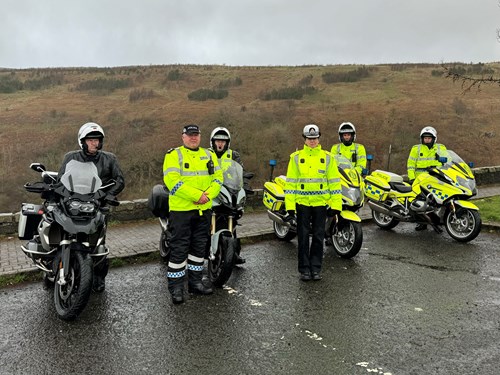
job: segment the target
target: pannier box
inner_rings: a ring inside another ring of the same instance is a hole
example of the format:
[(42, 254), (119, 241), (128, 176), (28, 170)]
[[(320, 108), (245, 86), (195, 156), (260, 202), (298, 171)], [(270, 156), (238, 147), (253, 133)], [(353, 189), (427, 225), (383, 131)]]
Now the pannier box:
[(284, 204), (284, 200), (285, 196), (283, 188), (277, 184), (272, 182), (265, 182), (264, 187), (263, 198), (263, 202), (266, 208), (273, 210), (280, 210)]
[[(365, 194), (367, 198), (378, 201), (386, 199), (388, 193), (391, 189), (389, 183), (391, 180), (391, 175), (398, 176), (390, 172), (380, 171), (376, 170), (369, 175), (365, 177)], [(402, 177), (401, 180), (402, 183)]]
[(169, 192), (165, 185), (158, 184), (154, 186), (148, 199), (148, 206), (153, 214), (154, 216), (162, 218), (168, 218), (169, 212)]
[(19, 239), (24, 240), (31, 240), (36, 233), (36, 230), (41, 220), (43, 211), (43, 205), (24, 203), (23, 202), (20, 214), (18, 226), (18, 235)]

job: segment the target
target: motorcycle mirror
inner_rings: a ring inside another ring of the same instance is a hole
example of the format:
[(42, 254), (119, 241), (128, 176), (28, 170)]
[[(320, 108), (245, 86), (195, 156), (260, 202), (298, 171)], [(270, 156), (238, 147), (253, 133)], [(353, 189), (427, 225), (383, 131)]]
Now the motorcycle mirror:
[(110, 180), (110, 182), (108, 184), (101, 186), (99, 190), (102, 190), (110, 187), (116, 184), (116, 180)]
[(46, 171), (46, 169), (44, 165), (40, 163), (31, 163), (30, 166), (31, 169), (37, 172), (42, 172)]

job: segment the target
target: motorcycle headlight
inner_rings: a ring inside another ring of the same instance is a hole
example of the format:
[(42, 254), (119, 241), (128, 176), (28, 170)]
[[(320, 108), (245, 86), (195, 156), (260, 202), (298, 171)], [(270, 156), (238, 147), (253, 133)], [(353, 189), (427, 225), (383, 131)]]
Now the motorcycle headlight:
[(95, 204), (91, 202), (84, 202), (77, 200), (70, 200), (67, 205), (69, 211), (71, 215), (88, 214), (92, 214), (95, 210)]

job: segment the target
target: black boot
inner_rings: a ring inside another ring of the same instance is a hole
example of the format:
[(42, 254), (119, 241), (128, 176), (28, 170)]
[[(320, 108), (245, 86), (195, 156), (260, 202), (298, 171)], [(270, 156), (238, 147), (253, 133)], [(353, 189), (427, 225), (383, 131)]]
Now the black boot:
[(184, 302), (184, 290), (181, 288), (175, 288), (171, 293), (172, 302), (175, 304), (180, 304)]
[(93, 291), (96, 292), (100, 293), (104, 291), (105, 289), (105, 277), (100, 275), (94, 275), (93, 282)]
[(202, 281), (202, 271), (195, 271), (189, 270), (188, 275), (188, 292), (192, 294), (208, 295), (213, 293), (213, 288), (212, 290), (211, 286), (206, 286)]
[(246, 259), (241, 257), (239, 254), (236, 254), (234, 255), (235, 259), (235, 264), (237, 265), (246, 263)]
[(419, 223), (415, 228), (416, 231), (422, 231), (427, 229), (427, 225), (422, 223)]

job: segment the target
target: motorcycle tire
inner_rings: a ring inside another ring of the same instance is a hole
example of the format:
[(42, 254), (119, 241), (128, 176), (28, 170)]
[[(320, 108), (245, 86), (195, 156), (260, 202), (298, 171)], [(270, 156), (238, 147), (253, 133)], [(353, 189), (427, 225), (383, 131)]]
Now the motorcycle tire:
[(169, 239), (169, 235), (166, 231), (162, 231), (161, 233), (159, 245), (159, 250), (160, 256), (163, 262), (168, 264), (170, 255)]
[(445, 227), (449, 235), (455, 240), (459, 242), (469, 242), (477, 237), (481, 230), (482, 223), (480, 215), (478, 211), (465, 208), (458, 208), (454, 216), (451, 210), (447, 212), (444, 219)]
[(89, 255), (78, 252), (72, 252), (70, 258), (70, 267), (67, 279), (66, 285), (58, 285), (59, 275), (57, 272), (54, 287), (54, 301), (56, 310), (59, 317), (63, 320), (73, 320), (81, 313), (87, 304), (92, 290), (93, 276), (93, 262)]
[(363, 240), (363, 232), (361, 222), (343, 221), (338, 224), (330, 238), (334, 249), (338, 256), (345, 259), (349, 259), (357, 255), (360, 251)]
[(290, 241), (296, 236), (296, 232), (292, 230), (289, 226), (279, 224), (279, 223), (273, 221), (273, 228), (275, 235), (279, 240), (284, 241)]
[(214, 260), (208, 260), (208, 275), (212, 284), (217, 287), (222, 287), (230, 277), (234, 266), (235, 258), (235, 239), (231, 237), (220, 236)]
[(389, 215), (384, 214), (380, 212), (372, 210), (372, 217), (376, 225), (382, 229), (387, 230), (393, 229), (393, 228), (397, 226), (400, 222), (399, 220)]

